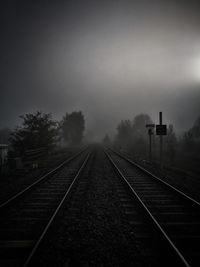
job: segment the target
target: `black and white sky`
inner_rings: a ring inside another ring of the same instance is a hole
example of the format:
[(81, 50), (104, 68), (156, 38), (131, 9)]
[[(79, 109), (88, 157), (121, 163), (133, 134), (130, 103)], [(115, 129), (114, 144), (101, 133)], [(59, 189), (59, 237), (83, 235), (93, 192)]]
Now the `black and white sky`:
[(103, 0), (39, 1), (35, 0), (17, 1), (6, 0), (1, 2), (1, 30), (0, 69), (1, 73), (0, 88), (0, 127), (13, 127), (19, 123), (18, 115), (39, 110), (46, 112), (52, 112), (55, 119), (61, 119), (64, 114), (76, 110), (81, 110), (85, 113), (88, 131), (92, 131), (98, 138), (107, 133), (112, 133), (121, 119), (132, 119), (137, 113), (147, 113), (158, 123), (158, 112), (163, 111), (165, 123), (173, 123), (176, 131), (182, 131), (191, 127), (194, 121), (200, 114), (200, 1), (168, 0)]

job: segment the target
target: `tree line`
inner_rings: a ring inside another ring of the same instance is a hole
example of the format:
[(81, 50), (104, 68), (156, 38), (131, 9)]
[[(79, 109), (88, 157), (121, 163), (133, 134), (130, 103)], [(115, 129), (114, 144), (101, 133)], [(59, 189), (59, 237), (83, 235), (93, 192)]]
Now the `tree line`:
[[(187, 131), (179, 135), (176, 134), (173, 125), (169, 124), (167, 127), (167, 135), (163, 137), (164, 145), (164, 156), (165, 164), (176, 167), (185, 168), (187, 167), (198, 172), (200, 171), (199, 165), (200, 157), (200, 115), (195, 121), (192, 127)], [(148, 160), (148, 150), (149, 148), (148, 131), (145, 124), (152, 124), (153, 122), (152, 118), (147, 114), (140, 114), (135, 116), (132, 120), (128, 119), (123, 120), (117, 125), (116, 130), (116, 134), (112, 143), (108, 135), (104, 136), (103, 143), (107, 145), (113, 145), (116, 149), (125, 151), (133, 155), (135, 158)], [(155, 162), (159, 162), (159, 140), (154, 131), (154, 135), (152, 136), (153, 148), (153, 159)]]
[(20, 116), (22, 123), (21, 125), (16, 127), (13, 131), (9, 132), (9, 142), (12, 148), (13, 153), (17, 156), (23, 157), (26, 151), (35, 149), (44, 148), (47, 152), (52, 150), (56, 145), (61, 143), (70, 145), (75, 146), (79, 146), (82, 141), (85, 128), (85, 120), (82, 111), (75, 111), (71, 113), (66, 113), (63, 117), (61, 121), (57, 121), (53, 120), (51, 113), (43, 113), (40, 111), (35, 111), (37, 112), (27, 114)]
[[(37, 110), (36, 112), (27, 114), (20, 116), (22, 121), (21, 125), (16, 127), (12, 132), (10, 129), (0, 129), (0, 144), (10, 144), (13, 155), (17, 157), (23, 157), (27, 150), (31, 150), (43, 148), (48, 152), (52, 150), (55, 146), (59, 144), (71, 146), (79, 146), (83, 140), (85, 128), (85, 118), (82, 111), (75, 111), (70, 113), (66, 113), (60, 121), (55, 121), (53, 118), (51, 113), (43, 113)], [(168, 125), (167, 130), (167, 134), (164, 138), (164, 159), (166, 164), (183, 168), (187, 166), (191, 169), (199, 171), (200, 151), (200, 115), (195, 121), (191, 128), (178, 136), (175, 132), (172, 124)], [(134, 155), (134, 157), (142, 159), (148, 159), (148, 137), (146, 124), (152, 124), (153, 122), (152, 118), (147, 114), (139, 114), (131, 119), (124, 119), (117, 125), (115, 138), (111, 141), (110, 137), (106, 135), (103, 140), (103, 143), (107, 145), (112, 145), (117, 149), (126, 151)], [(153, 161), (159, 161), (159, 139), (155, 134), (152, 136), (153, 146)]]

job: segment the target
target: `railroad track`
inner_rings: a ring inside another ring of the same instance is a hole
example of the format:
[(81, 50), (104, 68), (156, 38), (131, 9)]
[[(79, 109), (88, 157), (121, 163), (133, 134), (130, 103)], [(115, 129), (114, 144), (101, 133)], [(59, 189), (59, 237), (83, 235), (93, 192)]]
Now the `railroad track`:
[[(43, 240), (42, 244), (38, 247), (37, 252), (30, 262), (29, 267), (36, 266), (98, 266), (138, 266), (138, 261), (140, 266), (160, 266), (157, 264), (163, 254), (161, 255), (160, 245), (155, 246), (154, 239), (158, 238), (156, 233), (144, 220), (143, 216), (139, 212), (138, 206), (122, 184), (102, 150), (97, 148), (90, 158), (89, 162), (81, 175), (79, 182), (73, 191), (70, 200), (66, 203)], [(112, 258), (116, 250), (118, 255)], [(110, 248), (109, 254), (110, 260), (107, 254)], [(170, 263), (175, 262), (170, 259)], [(124, 256), (121, 259), (120, 254)], [(119, 207), (116, 203), (120, 203)], [(169, 266), (165, 264), (161, 266)], [(120, 253), (123, 249), (123, 254)], [(94, 259), (95, 255), (97, 259)]]
[[(157, 230), (160, 239), (164, 244), (166, 250), (166, 255), (172, 255), (177, 262), (174, 266), (199, 266), (199, 255), (200, 251), (199, 247), (200, 241), (200, 203), (189, 197), (180, 191), (160, 179), (122, 155), (112, 150), (109, 150), (105, 152), (117, 173), (123, 180), (138, 202), (141, 206), (146, 216), (149, 216), (149, 221), (154, 225), (154, 229)], [(171, 250), (170, 254), (168, 254), (167, 249)], [(166, 258), (164, 261), (170, 260)]]
[[(77, 263), (77, 259), (80, 253), (80, 244), (81, 240), (80, 229), (75, 227), (81, 224), (83, 214), (83, 210), (87, 205), (88, 202), (87, 197), (89, 190), (91, 193), (91, 186), (93, 178), (92, 173), (94, 169), (93, 167), (96, 161), (95, 156), (96, 153), (93, 150), (88, 160), (81, 172), (80, 176), (78, 180), (75, 185), (71, 188), (69, 196), (60, 209), (56, 217), (52, 223), (50, 228), (45, 234), (42, 240), (38, 245), (34, 253), (31, 254), (25, 266), (31, 267), (38, 266), (83, 266)], [(75, 256), (73, 252), (73, 248), (76, 243), (77, 249)], [(69, 258), (72, 257), (75, 262), (69, 264)], [(84, 250), (86, 249), (84, 245)]]
[(84, 150), (69, 159), (50, 172), (45, 175), (36, 182), (29, 186), (24, 190), (13, 197), (4, 203), (0, 205), (1, 218), (0, 221), (0, 266), (28, 266), (37, 249), (58, 213), (64, 202), (69, 195), (79, 178), (88, 161), (90, 154), (89, 150)]

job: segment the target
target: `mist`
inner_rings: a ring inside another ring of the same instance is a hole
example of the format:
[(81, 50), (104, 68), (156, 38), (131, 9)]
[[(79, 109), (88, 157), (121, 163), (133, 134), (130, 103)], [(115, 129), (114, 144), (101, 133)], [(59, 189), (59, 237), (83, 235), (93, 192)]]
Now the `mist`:
[(1, 54), (1, 94), (0, 99), (1, 113), (0, 127), (13, 127), (19, 123), (19, 115), (37, 110), (45, 112), (52, 112), (55, 119), (60, 120), (65, 113), (77, 110), (82, 110), (86, 119), (86, 130), (93, 133), (95, 139), (100, 139), (107, 133), (113, 135), (119, 120), (128, 118), (132, 119), (136, 114), (143, 113), (149, 114), (155, 122), (158, 122), (158, 112), (163, 110), (164, 122), (173, 124), (177, 132), (183, 131), (191, 127), (200, 113), (200, 44), (199, 35), (200, 31), (199, 6), (198, 1), (58, 1), (8, 1), (3, 4), (1, 15), (3, 20)]

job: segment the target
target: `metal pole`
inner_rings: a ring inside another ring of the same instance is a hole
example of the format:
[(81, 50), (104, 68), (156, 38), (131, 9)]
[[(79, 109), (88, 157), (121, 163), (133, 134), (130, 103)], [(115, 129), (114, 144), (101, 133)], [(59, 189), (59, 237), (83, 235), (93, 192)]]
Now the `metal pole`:
[(152, 158), (152, 143), (151, 132), (149, 135), (149, 160), (151, 164)]
[[(163, 167), (163, 137), (164, 136), (160, 135), (160, 168), (162, 171)], [(162, 112), (159, 112), (159, 124), (162, 125)]]

